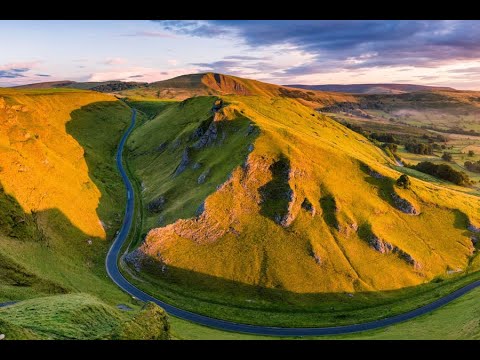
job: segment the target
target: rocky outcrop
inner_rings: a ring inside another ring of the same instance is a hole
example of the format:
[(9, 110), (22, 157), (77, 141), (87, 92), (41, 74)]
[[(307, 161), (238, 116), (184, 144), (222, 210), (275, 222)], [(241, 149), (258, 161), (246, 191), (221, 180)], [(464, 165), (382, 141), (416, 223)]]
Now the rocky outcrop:
[(169, 142), (165, 141), (156, 148), (157, 152), (162, 153), (167, 148), (168, 144), (168, 143)]
[(194, 149), (200, 149), (210, 145), (214, 143), (216, 140), (218, 136), (218, 130), (217, 125), (215, 121), (212, 121), (208, 127), (198, 140), (193, 146)]
[(206, 180), (206, 179), (210, 172), (210, 168), (206, 169), (198, 178), (197, 183), (199, 184), (203, 184)]
[(162, 211), (164, 207), (166, 200), (164, 196), (163, 195), (153, 200), (147, 205), (148, 210), (153, 213), (158, 213)]
[(469, 223), (467, 229), (472, 232), (476, 233), (480, 233), (480, 227), (477, 227), (470, 222)]
[(391, 192), (391, 197), (396, 208), (404, 213), (411, 215), (418, 215), (421, 213), (407, 200), (402, 198), (397, 194), (395, 192)]
[(421, 266), (412, 256), (396, 246), (388, 242), (381, 239), (374, 234), (370, 234), (369, 245), (375, 250), (383, 254), (387, 254), (391, 253), (396, 255), (410, 265), (414, 267), (414, 269), (419, 270)]
[(182, 155), (182, 158), (180, 163), (177, 167), (174, 175), (176, 176), (180, 174), (184, 171), (185, 171), (189, 164), (190, 164), (191, 158), (190, 160), (191, 151), (190, 147), (186, 147)]

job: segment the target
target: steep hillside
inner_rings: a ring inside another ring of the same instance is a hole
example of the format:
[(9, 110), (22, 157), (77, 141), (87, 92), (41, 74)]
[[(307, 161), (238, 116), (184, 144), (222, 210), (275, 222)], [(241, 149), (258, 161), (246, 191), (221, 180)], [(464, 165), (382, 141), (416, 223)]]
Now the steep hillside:
[(360, 94), (399, 94), (403, 93), (430, 90), (454, 90), (453, 88), (447, 87), (442, 87), (408, 84), (385, 84), (380, 83), (376, 84), (348, 84), (342, 85), (336, 84), (314, 85), (304, 85), (298, 84), (284, 86), (290, 87), (309, 90), (325, 91)]
[(0, 95), (0, 300), (19, 300), (43, 294), (62, 293), (80, 290), (96, 294), (110, 301), (126, 298), (106, 277), (103, 264), (108, 243), (120, 225), (123, 217), (124, 187), (114, 165), (114, 154), (120, 137), (130, 120), (130, 109), (112, 96), (92, 92), (68, 89), (62, 90), (11, 90), (1, 89)]
[(270, 96), (223, 96), (224, 105), (213, 106), (214, 97), (198, 97), (172, 105), (137, 130), (129, 144), (131, 150), (130, 163), (141, 183), (147, 220), (143, 229), (149, 231), (144, 243), (126, 258), (137, 269), (143, 269), (178, 285), (214, 289), (221, 284), (232, 283), (238, 290), (253, 285), (261, 296), (263, 288), (299, 293), (359, 292), (398, 289), (424, 283), (455, 272), (478, 269), (480, 265), (471, 239), (480, 225), (480, 201), (477, 197), (415, 179), (410, 190), (401, 189), (394, 185), (400, 173), (392, 169), (390, 160), (364, 137), (290, 98)]

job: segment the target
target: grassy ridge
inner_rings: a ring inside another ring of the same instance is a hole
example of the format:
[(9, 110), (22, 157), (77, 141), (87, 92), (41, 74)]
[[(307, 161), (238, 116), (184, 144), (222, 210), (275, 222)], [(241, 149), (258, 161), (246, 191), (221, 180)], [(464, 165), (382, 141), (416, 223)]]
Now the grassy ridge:
[(32, 299), (4, 308), (0, 310), (0, 332), (6, 335), (6, 339), (71, 339), (84, 340), (107, 339), (155, 339), (160, 340), (169, 338), (169, 326), (165, 312), (155, 304), (150, 304), (139, 310), (122, 311), (101, 301), (97, 298), (88, 294), (69, 294)]
[[(234, 123), (239, 116), (253, 123), (258, 130), (246, 162), (236, 167), (226, 181), (207, 197), (203, 215), (171, 223), (176, 217), (192, 217), (201, 200), (201, 184), (195, 184), (199, 173), (193, 160), (180, 175), (174, 176), (190, 137), (208, 116), (213, 99), (198, 97), (169, 108), (137, 130), (130, 141), (142, 141), (140, 145), (131, 144), (130, 164), (144, 185), (142, 196), (146, 205), (165, 194), (167, 189), (182, 188), (177, 194), (171, 193), (161, 207), (144, 225), (147, 231), (159, 219), (168, 225), (151, 231), (140, 251), (147, 255), (143, 264), (150, 273), (141, 275), (150, 282), (137, 284), (163, 299), (185, 308), (214, 316), (255, 323), (278, 325), (323, 325), (363, 321), (402, 312), (430, 301), (441, 293), (447, 293), (461, 283), (447, 282), (442, 288), (436, 282), (417, 289), (409, 286), (425, 283), (435, 278), (450, 279), (459, 268), (462, 273), (478, 270), (478, 256), (472, 256), (471, 234), (466, 229), (469, 221), (478, 222), (478, 198), (413, 178), (412, 190), (400, 190), (393, 185), (400, 174), (384, 153), (363, 137), (291, 99), (254, 96), (238, 97), (223, 97), (227, 105), (220, 111), (222, 118)], [(422, 214), (414, 217), (399, 210), (390, 196), (393, 191), (418, 209)], [(372, 235), (397, 246), (403, 253), (380, 253), (371, 246)], [(215, 142), (194, 155), (205, 153), (210, 162), (222, 156), (225, 150), (222, 142)], [(281, 201), (264, 201), (262, 194), (269, 196), (269, 187), (293, 192)], [(283, 158), (287, 159), (288, 181), (273, 165)], [(421, 265), (405, 261), (405, 252)], [(228, 149), (228, 159), (233, 159), (234, 152)], [(195, 203), (187, 196), (196, 193)], [(402, 288), (406, 290), (374, 292)], [(351, 299), (345, 292), (354, 293)], [(172, 144), (179, 145), (172, 151)]]

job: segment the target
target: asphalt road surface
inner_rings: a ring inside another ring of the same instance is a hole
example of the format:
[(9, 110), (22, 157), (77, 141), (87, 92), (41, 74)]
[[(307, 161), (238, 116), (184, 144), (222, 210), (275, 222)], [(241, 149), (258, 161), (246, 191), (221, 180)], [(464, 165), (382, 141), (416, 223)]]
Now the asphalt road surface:
[(438, 299), (431, 303), (411, 311), (391, 317), (365, 323), (331, 327), (305, 328), (285, 328), (242, 324), (213, 318), (180, 309), (157, 299), (139, 289), (127, 281), (119, 271), (118, 260), (121, 248), (128, 236), (132, 224), (134, 213), (134, 193), (132, 185), (126, 173), (122, 163), (122, 153), (126, 141), (135, 126), (136, 110), (133, 110), (131, 124), (123, 136), (117, 150), (116, 161), (127, 190), (127, 203), (125, 216), (122, 226), (107, 255), (106, 262), (106, 268), (109, 276), (120, 288), (129, 294), (145, 302), (151, 301), (165, 309), (170, 315), (202, 325), (227, 331), (272, 336), (311, 336), (345, 334), (376, 329), (395, 324), (429, 313), (460, 297), (480, 285), (480, 279), (450, 294)]

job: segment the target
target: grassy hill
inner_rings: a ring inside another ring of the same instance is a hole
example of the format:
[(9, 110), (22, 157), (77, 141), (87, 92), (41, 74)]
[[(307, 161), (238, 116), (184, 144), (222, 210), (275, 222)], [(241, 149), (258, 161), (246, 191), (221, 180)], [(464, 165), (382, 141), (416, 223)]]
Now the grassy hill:
[(29, 300), (0, 309), (0, 333), (4, 334), (7, 340), (45, 339), (62, 340), (70, 339), (81, 340), (114, 339), (162, 340), (169, 339), (169, 325), (165, 312), (153, 303), (147, 305), (140, 309), (121, 310), (105, 303), (92, 295), (79, 293), (73, 294), (44, 297)]
[(171, 99), (182, 100), (196, 96), (221, 95), (258, 95), (270, 97), (278, 97), (295, 98), (300, 102), (307, 106), (315, 108), (319, 108), (341, 102), (355, 101), (354, 97), (346, 94), (295, 89), (278, 85), (261, 82), (256, 80), (240, 78), (234, 76), (215, 73), (201, 73), (178, 76), (174, 78), (162, 81), (151, 83), (145, 86), (130, 89), (119, 93), (128, 97), (135, 97), (161, 99)]
[(146, 83), (132, 82), (115, 81), (93, 82), (79, 82), (67, 80), (62, 81), (56, 81), (36, 83), (21, 85), (13, 88), (20, 89), (45, 89), (68, 88), (86, 90), (90, 90), (109, 93), (124, 90), (135, 87), (143, 86)]
[[(105, 255), (111, 240), (122, 222), (125, 197), (123, 184), (115, 166), (115, 152), (120, 138), (130, 121), (131, 111), (126, 105), (111, 96), (95, 92), (70, 89), (45, 89), (23, 90), (1, 89), (0, 97), (0, 302), (28, 299), (40, 296), (75, 293), (79, 292), (92, 294), (110, 306), (121, 303), (132, 304), (132, 299), (119, 290), (108, 278), (104, 269)], [(51, 304), (58, 304), (53, 296)], [(11, 318), (12, 325), (19, 325)], [(91, 336), (95, 336), (93, 328)]]
[[(145, 276), (173, 298), (186, 289), (197, 310), (206, 299), (229, 306), (276, 309), (274, 303), (288, 303), (290, 308), (314, 306), (315, 294), (367, 294), (371, 292), (403, 289), (462, 273), (478, 270), (479, 264), (471, 239), (474, 234), (467, 229), (470, 223), (480, 225), (478, 197), (414, 178), (411, 190), (400, 189), (393, 184), (401, 174), (383, 152), (362, 136), (292, 99), (279, 96), (223, 96), (224, 107), (212, 114), (215, 97), (199, 97), (172, 104), (136, 130), (128, 144), (131, 151), (129, 163), (141, 183), (144, 214), (143, 231), (146, 241), (128, 257), (133, 267), (148, 272)], [(278, 323), (271, 315), (268, 321)]]

